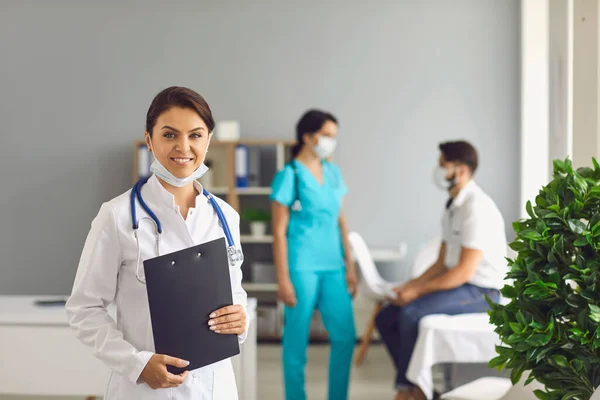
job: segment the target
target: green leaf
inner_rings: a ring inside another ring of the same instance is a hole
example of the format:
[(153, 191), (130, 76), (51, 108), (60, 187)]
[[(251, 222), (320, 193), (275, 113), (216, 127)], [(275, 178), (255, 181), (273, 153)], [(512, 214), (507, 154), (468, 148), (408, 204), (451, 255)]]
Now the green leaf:
[(543, 218), (546, 219), (560, 219), (560, 217), (557, 213), (553, 212), (551, 212), (549, 213), (544, 215)]
[(535, 199), (536, 204), (538, 207), (545, 208), (549, 205), (548, 204), (545, 198), (541, 195), (537, 195)]
[(573, 245), (577, 247), (581, 247), (589, 244), (587, 236), (584, 236), (580, 237), (573, 242)]
[(585, 370), (585, 364), (582, 360), (578, 359), (574, 359), (572, 362), (572, 365), (574, 369), (578, 372), (581, 372)]
[(529, 385), (529, 384), (535, 380), (535, 376), (534, 378), (533, 374), (530, 374), (526, 381), (524, 383), (525, 386)]
[(600, 167), (597, 161), (594, 157), (592, 157), (592, 161), (594, 168), (595, 171), (599, 171), (600, 169)]
[(582, 297), (586, 299), (591, 301), (595, 301), (598, 300), (596, 293), (592, 290), (582, 290), (580, 293)]
[(519, 232), (518, 233), (519, 236), (529, 240), (538, 241), (542, 239), (542, 235), (538, 232), (536, 230), (530, 229), (529, 228)]
[(564, 162), (560, 160), (554, 160), (553, 163), (554, 169), (554, 173), (565, 173), (566, 171)]
[(600, 213), (596, 212), (592, 217), (590, 221), (590, 226), (594, 227), (598, 224), (600, 223)]
[(579, 328), (572, 328), (568, 331), (574, 336), (579, 337), (583, 337), (585, 336), (585, 332), (584, 332)]
[(489, 361), (488, 366), (490, 368), (497, 368), (499, 371), (504, 366), (507, 360), (506, 356), (501, 355), (496, 357)]
[(540, 400), (552, 400), (549, 394), (541, 390), (538, 389), (534, 391), (534, 395)]
[(515, 287), (507, 285), (506, 285), (501, 289), (501, 293), (504, 298), (507, 298), (512, 299), (517, 297), (519, 293)]
[(557, 354), (552, 357), (552, 360), (560, 367), (566, 367), (569, 365), (568, 362), (567, 358), (563, 355)]
[(533, 321), (528, 325), (534, 329), (534, 332), (545, 332), (547, 328), (542, 324), (536, 321)]
[(592, 349), (595, 350), (599, 348), (600, 348), (600, 338), (597, 337), (593, 339), (592, 345)]
[(524, 331), (524, 327), (521, 325), (517, 323), (513, 322), (512, 321), (509, 325), (511, 329), (514, 333), (519, 334), (523, 332)]
[(515, 334), (513, 333), (506, 339), (506, 343), (508, 344), (512, 344), (517, 343), (523, 341), (523, 337), (519, 334)]
[(528, 338), (526, 339), (525, 343), (533, 347), (539, 347), (547, 345), (550, 341), (552, 337), (552, 332), (547, 332), (549, 333), (537, 333), (532, 335)]
[(590, 195), (600, 195), (600, 186), (596, 185), (591, 188), (589, 192), (590, 192)]
[(572, 232), (577, 234), (581, 234), (585, 231), (587, 227), (585, 223), (580, 220), (574, 219), (569, 219), (568, 221), (568, 225)]
[(524, 371), (524, 364), (523, 364), (518, 367), (513, 368), (511, 372), (511, 381), (513, 384), (513, 385), (518, 383)]
[(536, 219), (537, 217), (534, 212), (532, 206), (531, 201), (527, 201), (526, 206), (526, 210), (528, 214), (532, 219)]
[(527, 321), (522, 312), (519, 310), (516, 315), (517, 320), (520, 325), (524, 326), (528, 325)]
[(578, 390), (579, 391), (570, 391), (570, 392), (565, 394), (560, 400), (566, 400), (579, 399), (583, 399), (586, 393)]
[(523, 230), (526, 229), (527, 225), (522, 221), (516, 221), (512, 223), (513, 229), (516, 232), (514, 233), (518, 233)]

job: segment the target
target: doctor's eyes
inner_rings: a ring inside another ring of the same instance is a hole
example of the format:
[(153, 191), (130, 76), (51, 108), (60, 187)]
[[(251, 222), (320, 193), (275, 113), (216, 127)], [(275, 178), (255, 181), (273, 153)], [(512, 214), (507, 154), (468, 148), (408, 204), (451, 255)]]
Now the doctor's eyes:
[[(169, 139), (173, 139), (177, 137), (177, 134), (172, 132), (167, 132), (163, 134), (163, 137)], [(202, 138), (202, 134), (198, 133), (193, 133), (189, 135), (190, 140), (191, 139), (197, 139)]]

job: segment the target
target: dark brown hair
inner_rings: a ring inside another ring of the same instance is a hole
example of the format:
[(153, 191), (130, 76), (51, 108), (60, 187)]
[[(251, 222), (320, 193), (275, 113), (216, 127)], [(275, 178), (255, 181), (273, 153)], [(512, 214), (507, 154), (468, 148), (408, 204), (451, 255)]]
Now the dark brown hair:
[(472, 174), (475, 172), (478, 166), (478, 157), (476, 149), (469, 143), (465, 141), (452, 141), (439, 144), (439, 149), (444, 157), (445, 161), (459, 163), (468, 166)]
[(173, 86), (163, 90), (155, 96), (148, 110), (146, 120), (146, 131), (152, 136), (152, 130), (159, 116), (173, 107), (187, 108), (193, 110), (197, 113), (207, 126), (210, 132), (214, 130), (215, 124), (210, 107), (201, 95), (189, 88)]
[(304, 144), (303, 138), (304, 134), (313, 134), (320, 130), (325, 123), (325, 122), (330, 121), (338, 125), (337, 119), (330, 113), (315, 109), (311, 109), (304, 113), (298, 122), (296, 128), (296, 143), (291, 149), (291, 157), (295, 159)]

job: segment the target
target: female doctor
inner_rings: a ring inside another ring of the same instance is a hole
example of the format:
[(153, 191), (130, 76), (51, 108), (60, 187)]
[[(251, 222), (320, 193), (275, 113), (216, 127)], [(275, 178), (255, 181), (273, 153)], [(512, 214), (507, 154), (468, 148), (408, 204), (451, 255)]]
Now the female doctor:
[(297, 143), (292, 150), (292, 161), (274, 177), (271, 194), (273, 215), (274, 257), (277, 270), (279, 298), (285, 303), (283, 336), (282, 345), (285, 394), (287, 400), (302, 400), (306, 398), (304, 376), (310, 323), (315, 307), (319, 310), (331, 343), (329, 370), (329, 400), (347, 400), (351, 361), (356, 338), (351, 297), (355, 293), (357, 280), (349, 243), (347, 226), (342, 207), (342, 198), (348, 191), (338, 167), (326, 160), (332, 155), (336, 145), (337, 121), (333, 115), (317, 110), (310, 110), (303, 115), (296, 127)]
[[(209, 106), (199, 94), (187, 88), (172, 87), (164, 90), (155, 97), (147, 113), (145, 139), (154, 160), (151, 167), (153, 174), (141, 188), (141, 197), (160, 223), (162, 234), (158, 233), (156, 220), (136, 202), (138, 229), (134, 232), (131, 190), (102, 205), (85, 242), (71, 295), (66, 305), (70, 324), (76, 335), (112, 372), (104, 399), (108, 400), (151, 399), (169, 399), (236, 400), (237, 391), (230, 358), (177, 376), (168, 372), (166, 365), (185, 367), (190, 362), (162, 354), (155, 354), (143, 265), (143, 260), (184, 249), (222, 237), (225, 233), (214, 207), (207, 198), (197, 180), (207, 170), (203, 164), (215, 124)], [(240, 342), (244, 340), (247, 324), (245, 309), (247, 296), (241, 286), (241, 251), (239, 247), (239, 215), (221, 199), (216, 199), (229, 226), (240, 257), (229, 265), (234, 305), (215, 310), (209, 317), (209, 327), (217, 334), (238, 335)], [(109, 314), (106, 307), (114, 302), (117, 309), (116, 323)]]

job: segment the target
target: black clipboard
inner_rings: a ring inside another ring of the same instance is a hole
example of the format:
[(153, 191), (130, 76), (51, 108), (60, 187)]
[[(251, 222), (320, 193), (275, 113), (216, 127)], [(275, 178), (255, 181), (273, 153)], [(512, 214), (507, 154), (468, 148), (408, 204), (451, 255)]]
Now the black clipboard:
[(186, 370), (193, 370), (239, 354), (240, 350), (237, 335), (225, 335), (215, 333), (209, 329), (208, 320), (211, 313), (220, 308), (233, 304), (228, 259), (224, 237), (199, 245), (144, 261), (144, 268), (153, 334), (156, 353), (176, 357), (191, 362), (186, 368), (168, 366), (169, 373), (178, 374)]

